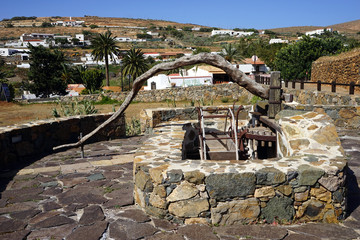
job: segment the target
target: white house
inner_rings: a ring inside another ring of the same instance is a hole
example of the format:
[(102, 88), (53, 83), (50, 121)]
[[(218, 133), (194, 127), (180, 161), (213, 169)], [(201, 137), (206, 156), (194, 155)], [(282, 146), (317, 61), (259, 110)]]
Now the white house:
[(172, 87), (184, 87), (204, 85), (211, 85), (213, 82), (213, 74), (196, 66), (191, 69), (187, 70), (181, 70), (180, 73), (167, 75), (163, 74), (160, 74), (151, 78), (147, 80), (147, 86), (143, 90), (160, 89), (164, 89)]
[(1, 56), (5, 57), (10, 56), (18, 52), (16, 49), (6, 48), (0, 48), (0, 56)]
[(231, 30), (212, 30), (211, 35), (211, 36), (218, 35), (227, 35), (239, 37), (244, 36), (251, 36), (254, 32), (235, 31)]
[(285, 40), (276, 38), (274, 39), (270, 39), (269, 44), (280, 43), (289, 43), (289, 40)]
[(318, 29), (313, 31), (309, 31), (304, 34), (308, 36), (315, 35), (321, 35), (325, 33), (325, 30), (331, 32), (334, 30), (331, 28), (327, 28), (325, 29)]
[(152, 36), (159, 36), (159, 33), (157, 32), (148, 31), (148, 32), (145, 33)]

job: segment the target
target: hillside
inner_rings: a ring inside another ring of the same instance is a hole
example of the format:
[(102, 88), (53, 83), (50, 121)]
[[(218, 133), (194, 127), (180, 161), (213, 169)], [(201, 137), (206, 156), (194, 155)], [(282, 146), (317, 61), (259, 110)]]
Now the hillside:
[(335, 30), (337, 30), (341, 32), (354, 32), (356, 33), (360, 31), (360, 19), (358, 20), (352, 21), (338, 24), (327, 26), (333, 28)]
[[(114, 18), (90, 16), (88, 17), (72, 17), (71, 19), (75, 21), (85, 21), (86, 27), (51, 27), (43, 28), (39, 26), (44, 22), (69, 21), (70, 17), (39, 17), (34, 20), (0, 21), (0, 38), (5, 37), (9, 38), (13, 37), (17, 38), (24, 33), (29, 33), (33, 32), (40, 33), (49, 33), (65, 35), (69, 34), (73, 35), (85, 31), (90, 31), (96, 33), (103, 32), (109, 28), (115, 35), (123, 37), (132, 37), (143, 31), (141, 29), (127, 28), (124, 27), (146, 27), (150, 29), (153, 27), (160, 27), (175, 26), (176, 28), (189, 27), (202, 27), (202, 26), (194, 24), (171, 22), (171, 21), (147, 19)], [(89, 25), (97, 25), (99, 28), (90, 29)], [(9, 28), (3, 27), (10, 23), (15, 27)]]

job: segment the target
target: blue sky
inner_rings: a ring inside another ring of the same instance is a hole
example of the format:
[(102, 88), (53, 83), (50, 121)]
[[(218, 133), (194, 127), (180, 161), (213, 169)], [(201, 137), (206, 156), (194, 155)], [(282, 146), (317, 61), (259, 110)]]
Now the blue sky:
[(241, 0), (191, 0), (116, 0), (63, 0), (59, 1), (39, 0), (24, 0), (8, 1), (2, 0), (0, 5), (2, 10), (0, 14), (0, 19), (9, 18), (16, 16), (36, 16), (40, 17), (53, 16), (76, 16), (81, 17), (85, 15), (89, 15), (103, 17), (121, 17), (151, 19), (168, 20), (183, 23), (189, 23), (222, 28), (247, 28), (266, 29), (282, 27), (299, 26), (326, 26), (360, 19), (360, 0), (344, 0), (340, 1), (330, 0), (249, 0), (245, 1)]

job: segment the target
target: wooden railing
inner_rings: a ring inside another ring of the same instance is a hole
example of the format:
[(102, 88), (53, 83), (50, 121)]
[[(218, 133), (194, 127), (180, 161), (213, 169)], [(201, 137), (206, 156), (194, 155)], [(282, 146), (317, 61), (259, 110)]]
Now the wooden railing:
[[(354, 84), (356, 83), (352, 82), (349, 84), (340, 83), (336, 83), (336, 81), (332, 81), (331, 83), (321, 82), (322, 81), (313, 82), (301, 80), (292, 80), (294, 81), (282, 80), (285, 84), (285, 88), (290, 88), (295, 89), (297, 84), (299, 85), (300, 83), (300, 89), (304, 89), (305, 84), (316, 84), (317, 86), (317, 91), (321, 91), (322, 87), (322, 85), (330, 85), (331, 87), (331, 92), (336, 93), (336, 87), (338, 86), (342, 86), (349, 87), (349, 95), (354, 95), (355, 91), (355, 87), (360, 87), (360, 84)], [(269, 85), (270, 85), (270, 77), (263, 76), (257, 75), (259, 76), (255, 76), (255, 81), (262, 84)], [(289, 87), (289, 83), (291, 83), (291, 87)]]

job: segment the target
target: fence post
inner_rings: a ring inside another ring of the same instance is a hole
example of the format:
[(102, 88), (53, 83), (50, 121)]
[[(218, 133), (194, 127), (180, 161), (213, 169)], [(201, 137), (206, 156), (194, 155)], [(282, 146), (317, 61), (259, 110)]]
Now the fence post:
[(277, 113), (281, 111), (281, 88), (280, 71), (273, 71), (275, 72), (271, 72), (270, 84), (269, 97), (269, 101), (268, 117), (272, 119), (274, 119)]
[(300, 84), (300, 89), (304, 89), (304, 80), (302, 78)]
[(288, 88), (288, 80), (285, 80), (285, 87)]
[(331, 92), (336, 93), (336, 81), (335, 80), (331, 82)]
[(294, 79), (292, 82), (292, 88), (295, 89), (295, 85), (296, 83)]
[(317, 82), (317, 91), (321, 91), (321, 82), (319, 79)]
[(255, 81), (258, 83), (260, 83), (260, 76), (259, 75), (255, 75)]
[(355, 82), (351, 81), (353, 82), (350, 82), (349, 89), (349, 93), (350, 95), (354, 95), (355, 87)]

